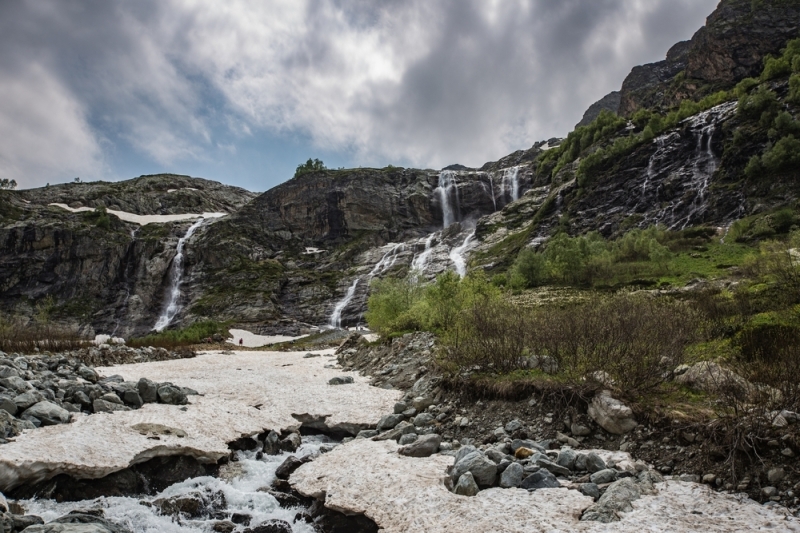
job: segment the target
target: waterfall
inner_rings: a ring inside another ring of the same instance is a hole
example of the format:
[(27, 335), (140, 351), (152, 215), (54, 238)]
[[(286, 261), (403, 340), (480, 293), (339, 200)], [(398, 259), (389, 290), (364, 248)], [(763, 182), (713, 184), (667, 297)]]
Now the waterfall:
[(519, 182), (518, 180), (519, 166), (515, 166), (509, 168), (503, 169), (502, 184), (502, 189), (504, 198), (507, 192), (510, 196), (512, 202), (519, 199)]
[[(690, 123), (695, 130), (694, 134), (696, 138), (695, 159), (692, 169), (691, 186), (695, 193), (688, 215), (683, 219), (683, 223), (680, 227), (681, 230), (686, 228), (698, 213), (702, 213), (706, 209), (705, 198), (712, 177), (718, 166), (717, 156), (713, 151), (712, 143), (717, 123), (716, 117), (712, 117), (711, 113), (707, 112), (701, 114)], [(672, 227), (678, 226), (677, 221)]]
[(204, 222), (204, 218), (199, 218), (196, 222), (191, 225), (184, 236), (179, 239), (176, 250), (176, 254), (171, 265), (169, 297), (163, 310), (154, 327), (157, 332), (161, 332), (170, 324), (177, 314), (179, 310), (180, 285), (183, 277), (183, 260), (184, 256), (183, 252), (186, 242), (190, 239), (192, 235)]
[(647, 191), (648, 186), (651, 180), (656, 177), (656, 164), (663, 156), (663, 152), (668, 140), (675, 134), (671, 133), (672, 134), (659, 136), (653, 141), (657, 146), (656, 150), (649, 159), (645, 179), (642, 186), (641, 196), (644, 197)]
[(405, 250), (405, 244), (401, 243), (397, 244), (393, 243), (388, 243), (393, 247), (388, 251), (387, 251), (373, 268), (368, 275), (368, 282), (376, 276), (382, 274), (389, 269), (394, 266), (397, 260), (397, 254)]
[(439, 195), (443, 214), (443, 228), (446, 228), (460, 219), (460, 204), (458, 186), (456, 179), (456, 171), (441, 171), (439, 175), (438, 185), (434, 192)]
[(432, 252), (432, 243), (435, 237), (435, 233), (431, 233), (428, 237), (425, 242), (425, 247), (423, 252), (413, 259), (411, 267), (413, 271), (414, 270), (424, 274), (425, 267), (430, 256)]
[(464, 257), (464, 253), (470, 242), (475, 237), (475, 231), (472, 231), (465, 239), (459, 247), (455, 248), (450, 251), (449, 257), (454, 264), (457, 273), (463, 278), (466, 274), (467, 270), (466, 263), (466, 258)]
[(336, 305), (330, 319), (329, 323), (331, 327), (339, 329), (342, 327), (342, 314), (353, 298), (358, 284), (361, 278), (357, 278), (348, 289), (345, 295)]
[(488, 175), (490, 182), (491, 192), (493, 203), (494, 211), (497, 212), (497, 208), (496, 197), (493, 182), (493, 177), (492, 173), (489, 173)]

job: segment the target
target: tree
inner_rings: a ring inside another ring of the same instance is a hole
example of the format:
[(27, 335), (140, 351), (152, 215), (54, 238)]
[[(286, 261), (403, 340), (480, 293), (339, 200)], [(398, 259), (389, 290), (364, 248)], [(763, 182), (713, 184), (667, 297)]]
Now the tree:
[(17, 183), (15, 180), (6, 178), (2, 178), (1, 180), (0, 178), (0, 189), (9, 190), (14, 189), (17, 187)]
[(319, 159), (313, 159), (309, 158), (306, 163), (298, 165), (295, 173), (295, 177), (311, 172), (326, 170), (324, 163)]

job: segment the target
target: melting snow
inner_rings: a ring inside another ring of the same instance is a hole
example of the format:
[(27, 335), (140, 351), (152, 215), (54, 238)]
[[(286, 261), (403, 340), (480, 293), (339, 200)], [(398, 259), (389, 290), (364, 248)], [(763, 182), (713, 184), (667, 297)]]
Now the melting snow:
[[(227, 216), (227, 213), (217, 212), (206, 212), (199, 214), (182, 214), (160, 215), (139, 215), (122, 211), (108, 209), (107, 212), (116, 216), (122, 220), (128, 222), (144, 225), (151, 223), (163, 223), (187, 220), (193, 220), (199, 218), (218, 218)], [(51, 203), (50, 205), (59, 207), (72, 212), (79, 212), (94, 211), (94, 208), (86, 207), (72, 208), (65, 204), (61, 203)]]

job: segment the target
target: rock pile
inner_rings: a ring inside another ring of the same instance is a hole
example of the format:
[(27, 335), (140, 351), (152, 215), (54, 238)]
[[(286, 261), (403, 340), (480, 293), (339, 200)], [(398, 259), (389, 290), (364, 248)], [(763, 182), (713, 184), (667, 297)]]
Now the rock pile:
[(33, 356), (7, 355), (0, 351), (0, 445), (23, 431), (44, 426), (69, 423), (73, 415), (79, 413), (91, 414), (136, 409), (147, 403), (160, 403), (182, 405), (188, 403), (187, 395), (198, 394), (194, 390), (176, 386), (171, 383), (159, 383), (143, 378), (136, 382), (126, 382), (120, 375), (101, 378), (95, 370), (79, 359), (62, 355), (48, 356)]

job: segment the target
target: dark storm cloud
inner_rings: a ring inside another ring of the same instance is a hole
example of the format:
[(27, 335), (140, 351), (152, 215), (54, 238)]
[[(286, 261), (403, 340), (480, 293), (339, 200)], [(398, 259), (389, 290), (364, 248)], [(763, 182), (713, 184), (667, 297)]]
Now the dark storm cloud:
[(316, 148), (342, 153), (356, 165), (389, 163), (436, 167), (454, 162), (476, 165), (551, 136), (566, 134), (588, 105), (619, 86), (632, 65), (661, 59), (674, 42), (691, 37), (715, 6), (715, 0), (449, 0), (429, 2), (423, 0), (290, 2), (237, 0), (222, 2), (181, 0), (125, 2), (61, 0), (11, 1), (0, 3), (0, 137), (0, 175), (29, 185), (80, 175), (90, 177), (114, 174), (107, 161), (119, 155), (179, 167), (182, 162), (202, 163), (220, 155), (213, 148), (221, 145), (225, 154), (234, 154), (237, 141), (260, 134), (307, 137)]

